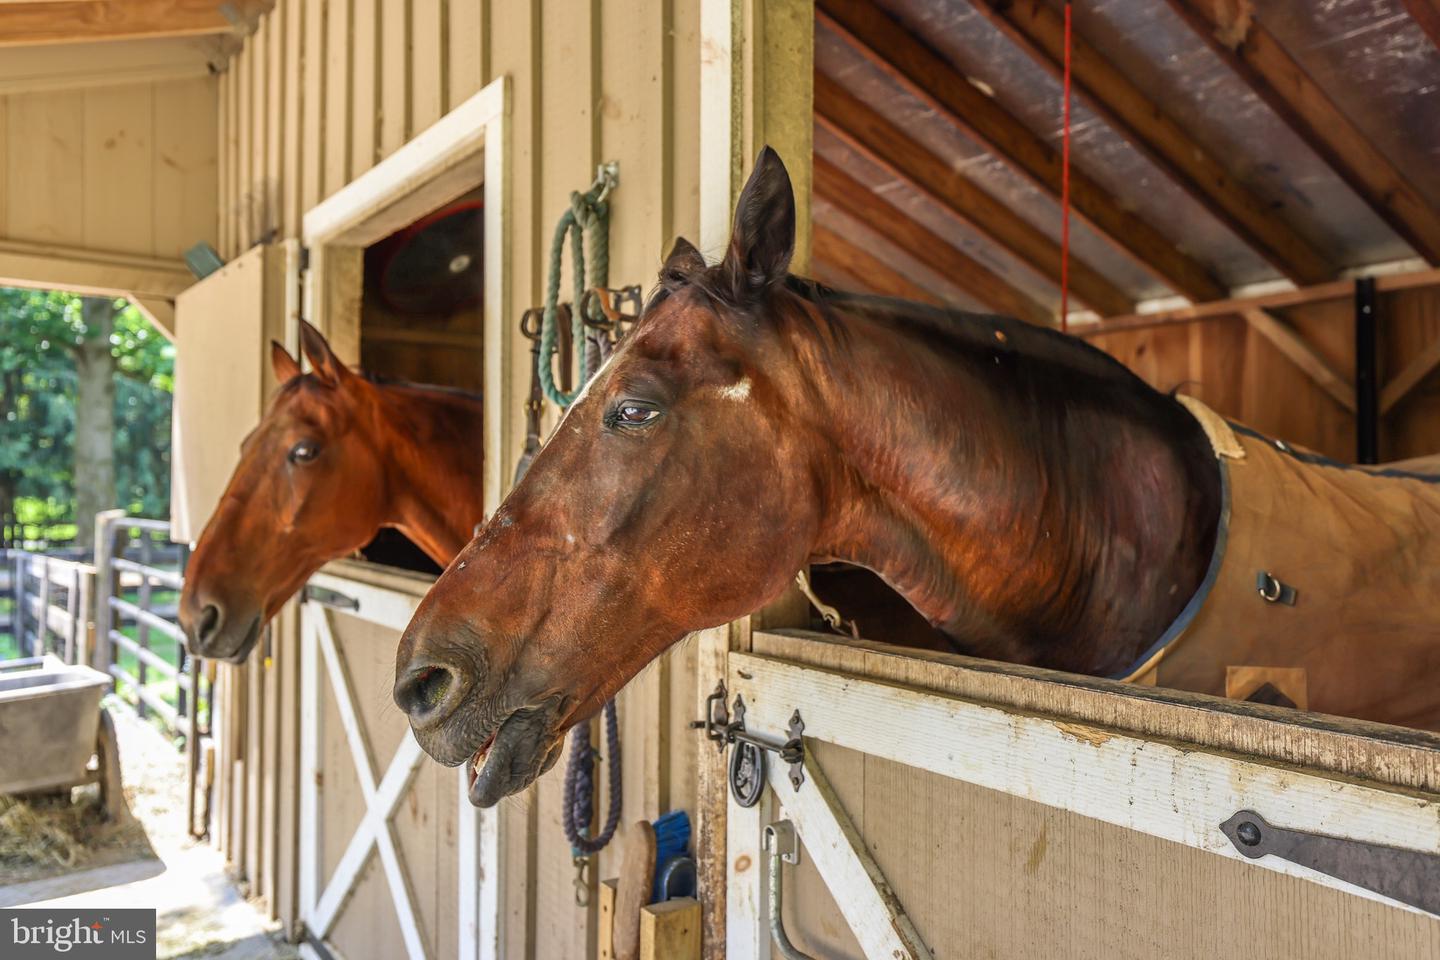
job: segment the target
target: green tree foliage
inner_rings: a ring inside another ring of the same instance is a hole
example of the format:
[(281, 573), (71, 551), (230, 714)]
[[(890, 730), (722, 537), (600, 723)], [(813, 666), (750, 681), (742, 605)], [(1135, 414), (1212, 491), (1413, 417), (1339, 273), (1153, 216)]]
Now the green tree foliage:
[[(46, 524), (74, 520), (73, 438), (75, 414), (75, 351), (87, 335), (79, 296), (60, 292), (0, 288), (0, 481), (0, 513), (9, 525), (17, 510), (27, 522)], [(116, 505), (144, 515), (161, 517), (168, 511), (171, 394), (173, 390), (174, 350), (133, 306), (126, 306), (116, 318), (110, 349), (116, 360)]]

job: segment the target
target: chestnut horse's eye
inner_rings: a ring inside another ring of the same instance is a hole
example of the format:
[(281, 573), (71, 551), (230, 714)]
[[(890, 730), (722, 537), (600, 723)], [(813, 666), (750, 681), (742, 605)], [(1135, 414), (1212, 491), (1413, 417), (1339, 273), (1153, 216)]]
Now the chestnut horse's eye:
[(300, 441), (292, 447), (288, 454), (288, 461), (293, 464), (303, 464), (313, 461), (319, 452), (319, 446), (310, 441)]

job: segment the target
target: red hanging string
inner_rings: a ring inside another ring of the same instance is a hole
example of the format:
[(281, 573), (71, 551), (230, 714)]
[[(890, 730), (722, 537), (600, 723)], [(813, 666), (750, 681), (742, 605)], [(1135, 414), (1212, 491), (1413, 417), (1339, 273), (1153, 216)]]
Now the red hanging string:
[(1062, 146), (1062, 182), (1061, 303), (1060, 314), (1062, 332), (1068, 332), (1068, 303), (1070, 224), (1071, 112), (1071, 60), (1072, 38), (1072, 5), (1066, 0), (1064, 9), (1063, 123)]

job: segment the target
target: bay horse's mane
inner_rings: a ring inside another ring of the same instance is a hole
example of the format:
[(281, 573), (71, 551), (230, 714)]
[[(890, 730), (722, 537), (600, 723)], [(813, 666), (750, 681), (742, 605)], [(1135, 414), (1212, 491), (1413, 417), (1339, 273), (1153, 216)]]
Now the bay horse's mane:
[(646, 313), (682, 286), (694, 286), (716, 307), (760, 321), (759, 312), (767, 309), (767, 320), (804, 328), (831, 363), (845, 364), (851, 339), (848, 323), (859, 317), (916, 339), (930, 350), (940, 349), (967, 362), (994, 364), (997, 357), (1019, 356), (1027, 360), (1023, 370), (1014, 370), (1016, 387), (1027, 386), (1040, 394), (1067, 403), (1099, 403), (1125, 411), (1160, 428), (1177, 431), (1176, 437), (1202, 438), (1197, 423), (1173, 397), (1179, 385), (1168, 394), (1155, 390), (1120, 360), (1077, 337), (1008, 317), (882, 296), (841, 290), (807, 277), (789, 274), (770, 296), (759, 301), (728, 289), (725, 273), (718, 265), (683, 276), (663, 274), (646, 307)]

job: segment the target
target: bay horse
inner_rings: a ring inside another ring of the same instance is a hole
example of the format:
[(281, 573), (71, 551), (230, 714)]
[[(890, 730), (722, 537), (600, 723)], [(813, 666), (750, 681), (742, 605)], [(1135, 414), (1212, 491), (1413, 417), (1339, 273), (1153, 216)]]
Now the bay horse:
[[(744, 616), (778, 596), (807, 563), (839, 560), (871, 569), (970, 655), (1089, 674), (1121, 676), (1152, 662), (1175, 626), (1199, 621), (1194, 602), (1215, 588), (1265, 607), (1270, 591), (1225, 548), (1226, 520), (1245, 508), (1229, 496), (1265, 469), (1268, 444), (1251, 442), (1250, 462), (1231, 428), (1152, 388), (1113, 358), (1074, 338), (1020, 322), (832, 291), (789, 274), (797, 217), (789, 178), (777, 154), (766, 148), (741, 195), (727, 252), (715, 266), (683, 239), (676, 243), (638, 325), (567, 412), (521, 482), (422, 600), (398, 647), (394, 696), (423, 748), (441, 764), (472, 763), (471, 802), (484, 807), (527, 786), (556, 761), (565, 729), (590, 716), (650, 660), (687, 634)], [(1410, 587), (1432, 599), (1405, 629), (1430, 618), (1429, 649), (1406, 667), (1440, 674), (1433, 598), (1440, 595), (1439, 521)], [(1300, 604), (1266, 608), (1311, 616), (1297, 636), (1325, 636), (1313, 621), (1317, 592), (1302, 586)]]
[(301, 321), (301, 345), (313, 371), (305, 373), (280, 343), (271, 343), (272, 368), (281, 385), (264, 418), (243, 443), (239, 463), (189, 559), (178, 614), (192, 654), (242, 663), (256, 644), (263, 626), (321, 565), (364, 548), (382, 528), (396, 528), (440, 566), (446, 565), (471, 537), (483, 514), (480, 490), (483, 405), (478, 396), (451, 389), (382, 381), (349, 370), (315, 328)]

